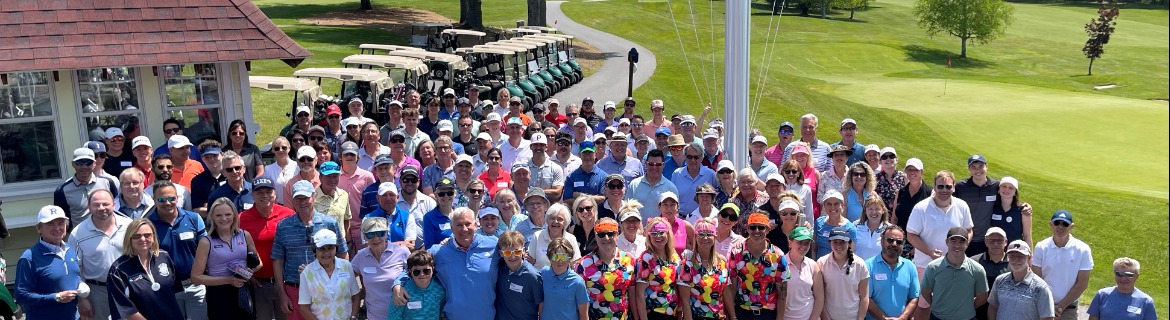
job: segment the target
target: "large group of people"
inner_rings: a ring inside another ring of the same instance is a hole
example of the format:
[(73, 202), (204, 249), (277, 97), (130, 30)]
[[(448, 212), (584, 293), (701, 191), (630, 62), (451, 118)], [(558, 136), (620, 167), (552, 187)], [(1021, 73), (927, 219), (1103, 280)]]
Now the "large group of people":
[[(662, 100), (651, 101), (649, 115), (638, 114), (635, 99), (603, 103), (599, 113), (592, 98), (564, 106), (554, 98), (528, 109), (502, 89), (496, 103), (447, 91), (427, 100), (414, 90), (389, 107), (385, 121), (344, 116), (340, 106), (329, 106), (322, 124), (310, 123), (312, 108), (297, 108), (293, 124), (271, 143), (272, 163), (264, 163), (243, 122), (232, 122), (223, 138), (191, 143), (178, 120), (163, 124), (167, 141), (157, 149), (142, 135), (131, 142), (132, 159), (113, 161), (112, 149), (123, 150), (126, 138), (117, 128), (73, 151), (73, 175), (55, 191), (53, 204), (39, 210), (36, 228), (41, 238), (17, 262), (15, 297), (29, 319), (637, 319), (1073, 319), (1086, 302), (1092, 319), (1156, 319), (1152, 299), (1135, 286), (1141, 267), (1135, 259), (1119, 257), (1113, 265), (1116, 285), (1099, 290), (1091, 301), (1080, 301), (1094, 267), (1090, 245), (1074, 237), (1074, 212), (1057, 209), (1048, 220), (1052, 237), (1033, 240), (1033, 208), (1020, 198), (1021, 182), (1011, 177), (991, 178), (987, 157), (977, 154), (966, 159), (969, 178), (944, 170), (930, 173), (918, 157), (901, 161), (895, 148), (862, 143), (857, 119), (843, 119), (838, 127), (841, 141), (825, 143), (819, 119), (812, 113), (774, 128), (750, 130), (748, 155), (726, 153), (723, 122), (707, 115), (668, 114)], [(363, 115), (364, 107), (360, 99), (348, 101), (347, 114)], [(743, 156), (749, 166), (739, 168), (730, 160)]]

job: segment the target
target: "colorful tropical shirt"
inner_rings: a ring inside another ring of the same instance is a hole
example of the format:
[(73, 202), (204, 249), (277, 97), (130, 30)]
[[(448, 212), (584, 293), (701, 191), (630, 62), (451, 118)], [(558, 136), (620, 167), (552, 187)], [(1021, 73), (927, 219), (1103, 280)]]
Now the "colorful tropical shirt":
[[(694, 317), (721, 318), (723, 313), (723, 291), (729, 280), (726, 261), (717, 258), (709, 269), (691, 259), (686, 260), (679, 275), (679, 284), (689, 286), (691, 293), (691, 312)], [(687, 256), (694, 253), (689, 252), (683, 256)]]
[(589, 311), (590, 319), (618, 320), (625, 319), (630, 302), (627, 298), (627, 292), (633, 289), (635, 270), (633, 257), (620, 250), (616, 250), (616, 256), (613, 264), (601, 260), (596, 253), (590, 254), (582, 258), (576, 268), (576, 272), (585, 280), (585, 286), (591, 301)]
[(746, 249), (747, 243), (745, 242), (733, 249), (727, 263), (730, 277), (739, 280), (740, 285), (736, 293), (736, 304), (741, 308), (748, 310), (759, 310), (764, 309), (775, 310), (777, 300), (776, 283), (787, 281), (788, 275), (784, 253), (776, 246), (769, 244), (760, 256), (754, 256)]
[(677, 307), (676, 284), (679, 265), (677, 261), (665, 261), (658, 259), (648, 250), (639, 257), (637, 264), (637, 282), (647, 284), (645, 291), (646, 307), (648, 311), (670, 315), (674, 315)]

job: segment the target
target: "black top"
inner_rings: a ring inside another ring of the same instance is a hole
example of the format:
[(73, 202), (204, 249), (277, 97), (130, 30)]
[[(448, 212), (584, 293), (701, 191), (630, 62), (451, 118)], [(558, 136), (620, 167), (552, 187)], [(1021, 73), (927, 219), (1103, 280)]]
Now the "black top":
[(995, 204), (992, 210), (991, 223), (991, 227), (998, 227), (1004, 230), (1006, 234), (1006, 241), (1009, 243), (1016, 240), (1023, 240), (1022, 207), (1014, 207), (1005, 212), (999, 204)]
[[(173, 262), (166, 251), (160, 251), (158, 256), (152, 258), (149, 264), (151, 270), (144, 270), (142, 265), (136, 256), (122, 256), (113, 263), (107, 279), (107, 284), (109, 299), (109, 306), (113, 319), (123, 319), (135, 313), (139, 313), (147, 319), (181, 319), (183, 316), (175, 294), (185, 290), (178, 279)], [(159, 283), (159, 290), (152, 289), (153, 283)]]
[(586, 231), (579, 224), (572, 226), (571, 234), (576, 238), (581, 256), (586, 256), (592, 253), (596, 250), (597, 246), (595, 239), (595, 232), (591, 230)]
[[(987, 252), (975, 255), (972, 259), (977, 261), (984, 269), (986, 273), (986, 278), (988, 282), (988, 288), (990, 289), (996, 278), (1003, 274), (1011, 272), (1009, 263), (1005, 255), (1002, 262), (997, 263), (992, 261), (987, 258)], [(985, 304), (977, 308), (977, 314), (976, 319), (986, 319), (988, 304)]]
[(218, 187), (226, 183), (226, 177), (222, 174), (217, 178), (211, 176), (210, 170), (206, 170), (192, 178), (190, 191), (192, 208), (199, 208), (205, 206), (208, 202), (211, 193)]
[(972, 178), (968, 178), (961, 181), (957, 181), (954, 190), (953, 196), (964, 200), (967, 204), (970, 210), (970, 215), (973, 221), (972, 242), (984, 242), (984, 236), (991, 225), (992, 207), (996, 204), (996, 200), (998, 196), (999, 182), (989, 177), (983, 186), (979, 186), (974, 183)]
[(471, 156), (476, 156), (478, 153), (476, 142), (477, 137), (474, 133), (469, 137), (465, 137), (469, 140), (466, 142), (461, 141), (465, 138), (462, 134), (454, 139), (453, 140), (454, 143), (462, 145), (464, 149), (464, 154)]
[(107, 153), (108, 157), (102, 168), (103, 171), (115, 177), (119, 177), (122, 171), (133, 166), (133, 164), (137, 161), (136, 159), (130, 150), (124, 149), (121, 155), (115, 157)]
[(925, 182), (923, 182), (917, 193), (912, 195), (909, 192), (909, 184), (898, 191), (897, 206), (895, 210), (895, 215), (898, 219), (897, 224), (901, 229), (906, 230), (907, 223), (914, 206), (920, 202), (929, 198), (932, 191), (932, 186)]

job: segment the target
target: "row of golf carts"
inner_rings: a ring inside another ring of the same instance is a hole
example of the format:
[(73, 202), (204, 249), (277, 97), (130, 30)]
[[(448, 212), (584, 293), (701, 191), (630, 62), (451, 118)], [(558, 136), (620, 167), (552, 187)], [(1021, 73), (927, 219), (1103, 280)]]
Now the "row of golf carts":
[[(483, 99), (494, 99), (499, 89), (507, 89), (513, 97), (521, 97), (526, 108), (580, 81), (583, 77), (580, 66), (574, 59), (573, 36), (562, 34), (552, 28), (531, 26), (509, 29), (496, 36), (499, 40), (487, 42), (483, 32), (458, 29), (441, 29), (433, 37), (426, 28), (419, 28), (416, 24), (415, 37), (410, 38), (412, 46), (373, 44), (359, 45), (360, 53), (342, 58), (343, 68), (307, 68), (295, 71), (292, 77), (250, 76), (251, 87), (275, 91), (289, 91), (294, 94), (289, 111), (300, 105), (312, 106), (317, 121), (323, 120), (325, 107), (333, 103), (338, 103), (348, 118), (348, 110), (339, 102), (357, 97), (366, 103), (366, 117), (384, 122), (386, 109), (391, 99), (402, 101), (407, 90), (413, 88), (424, 94), (438, 95), (447, 87), (463, 95), (472, 85), (479, 88)], [(340, 89), (334, 97), (322, 92), (322, 84), (327, 81), (340, 82)]]

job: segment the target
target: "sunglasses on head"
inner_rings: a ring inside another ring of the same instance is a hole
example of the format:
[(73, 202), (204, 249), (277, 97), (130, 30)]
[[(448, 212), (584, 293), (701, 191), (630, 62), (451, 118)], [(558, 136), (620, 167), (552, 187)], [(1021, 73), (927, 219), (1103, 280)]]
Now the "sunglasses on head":
[(385, 231), (374, 231), (372, 232), (365, 232), (364, 235), (367, 240), (386, 236), (387, 232)]
[(524, 251), (520, 249), (516, 249), (518, 250), (501, 250), (500, 252), (503, 257), (523, 256), (524, 252)]
[(901, 245), (906, 242), (904, 241), (906, 240), (894, 238), (886, 238), (885, 241), (887, 243), (899, 245)]
[(597, 237), (600, 238), (605, 239), (609, 239), (615, 237), (616, 237), (617, 233), (615, 232), (600, 232), (602, 233), (597, 233)]
[(941, 190), (950, 190), (954, 188), (954, 186), (952, 185), (936, 185), (935, 188)]
[(431, 275), (433, 269), (429, 268), (419, 268), (417, 269), (412, 269), (411, 272), (412, 276), (418, 277), (419, 276), (427, 276)]

